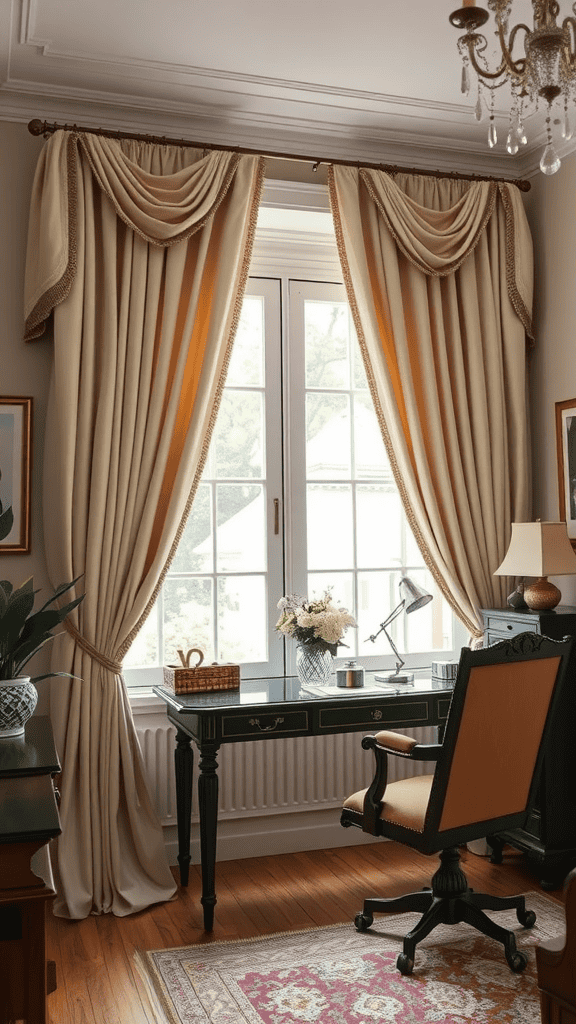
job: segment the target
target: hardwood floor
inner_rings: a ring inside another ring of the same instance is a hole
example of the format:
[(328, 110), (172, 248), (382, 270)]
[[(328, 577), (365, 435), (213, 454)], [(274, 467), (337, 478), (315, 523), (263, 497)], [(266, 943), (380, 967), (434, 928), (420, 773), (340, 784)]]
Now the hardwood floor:
[[(133, 961), (134, 951), (250, 937), (278, 931), (301, 929), (352, 920), (366, 896), (397, 895), (426, 885), (435, 869), (436, 857), (427, 857), (392, 842), (224, 862), (217, 864), (217, 902), (214, 932), (204, 933), (200, 903), (200, 868), (191, 867), (189, 888), (179, 889), (175, 901), (158, 905), (139, 914), (123, 918), (106, 915), (73, 922), (55, 918), (47, 908), (47, 956), (57, 964), (58, 989), (48, 997), (49, 1024), (157, 1024), (147, 1005)], [(462, 850), (464, 869), (472, 888), (500, 895), (540, 890), (537, 874), (516, 851), (506, 848), (503, 865), (491, 865), (487, 859)], [(547, 894), (561, 903), (561, 889)]]

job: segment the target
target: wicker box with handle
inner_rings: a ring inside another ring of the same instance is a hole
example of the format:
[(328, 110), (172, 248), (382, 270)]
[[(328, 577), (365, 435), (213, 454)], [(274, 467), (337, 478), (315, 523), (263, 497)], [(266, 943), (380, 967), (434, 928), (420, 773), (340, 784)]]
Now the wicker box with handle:
[[(201, 667), (205, 656), (199, 648), (190, 648), (185, 655), (183, 650), (178, 649), (181, 665), (174, 665), (164, 666), (164, 685), (173, 692), (177, 694), (231, 690), (240, 689), (240, 666), (232, 663), (224, 664), (214, 663)], [(199, 655), (199, 659), (195, 665), (191, 666), (190, 661), (193, 654)]]

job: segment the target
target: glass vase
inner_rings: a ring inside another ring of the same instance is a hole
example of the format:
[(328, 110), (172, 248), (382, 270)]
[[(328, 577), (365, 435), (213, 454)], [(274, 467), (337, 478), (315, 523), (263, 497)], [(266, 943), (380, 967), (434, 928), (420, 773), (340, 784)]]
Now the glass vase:
[(322, 644), (298, 644), (296, 652), (296, 666), (298, 677), (301, 683), (316, 684), (328, 684), (333, 668), (333, 657), (330, 651)]

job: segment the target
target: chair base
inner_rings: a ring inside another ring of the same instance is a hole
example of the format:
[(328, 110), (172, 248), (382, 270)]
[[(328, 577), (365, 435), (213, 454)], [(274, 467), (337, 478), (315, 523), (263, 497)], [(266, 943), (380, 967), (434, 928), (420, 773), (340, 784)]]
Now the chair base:
[(534, 912), (526, 909), (524, 896), (500, 897), (474, 892), (469, 886), (465, 875), (460, 866), (460, 855), (457, 847), (450, 847), (440, 853), (440, 866), (432, 880), (432, 887), (395, 898), (376, 898), (364, 900), (364, 910), (355, 917), (355, 925), (358, 931), (364, 931), (372, 925), (374, 913), (384, 913), (414, 911), (423, 914), (419, 922), (403, 939), (403, 951), (398, 957), (397, 966), (402, 974), (411, 974), (413, 969), (416, 945), (430, 933), (438, 924), (468, 923), (482, 933), (502, 943), (506, 959), (511, 969), (517, 973), (525, 969), (527, 962), (526, 954), (517, 950), (514, 932), (497, 925), (483, 910), (497, 911), (515, 909), (518, 922), (526, 927), (532, 927), (536, 919)]

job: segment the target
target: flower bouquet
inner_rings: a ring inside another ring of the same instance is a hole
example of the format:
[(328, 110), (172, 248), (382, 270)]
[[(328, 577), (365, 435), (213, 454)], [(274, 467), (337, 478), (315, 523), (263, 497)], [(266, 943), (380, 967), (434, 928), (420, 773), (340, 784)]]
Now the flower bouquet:
[(326, 682), (332, 672), (332, 659), (337, 653), (338, 646), (343, 645), (343, 637), (348, 627), (358, 625), (346, 608), (335, 606), (328, 588), (322, 597), (312, 601), (292, 595), (283, 598), (277, 603), (281, 614), (275, 628), (281, 633), (296, 640), (298, 646), (297, 653), (297, 671), (302, 681), (311, 682)]

